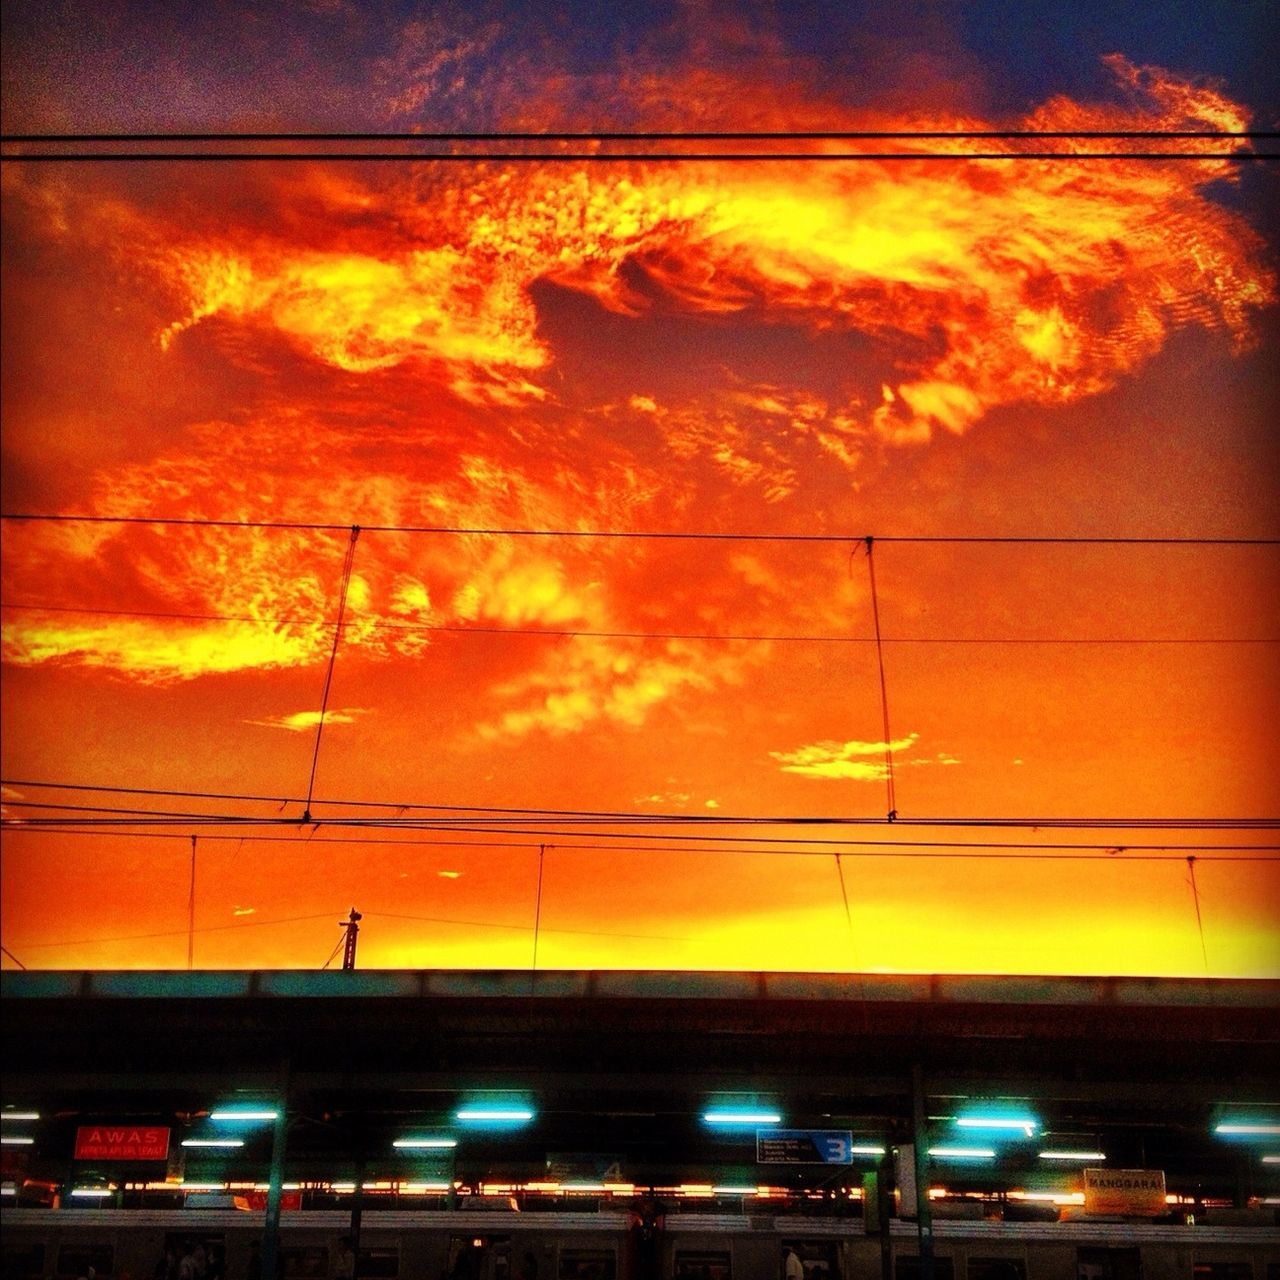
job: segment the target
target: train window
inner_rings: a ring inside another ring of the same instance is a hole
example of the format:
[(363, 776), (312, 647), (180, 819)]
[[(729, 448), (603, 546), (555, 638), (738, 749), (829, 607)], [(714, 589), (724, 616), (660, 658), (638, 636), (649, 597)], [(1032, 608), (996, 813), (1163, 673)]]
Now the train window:
[(728, 1251), (688, 1250), (676, 1250), (673, 1271), (673, 1280), (732, 1280), (731, 1256)]
[(1214, 1261), (1212, 1262), (1196, 1262), (1193, 1269), (1194, 1280), (1253, 1280), (1253, 1265), (1246, 1261)]
[(821, 1241), (784, 1239), (781, 1248), (781, 1275), (784, 1280), (799, 1280), (796, 1263), (792, 1263), (788, 1274), (788, 1253), (794, 1253), (803, 1273), (803, 1280), (840, 1280), (837, 1244), (833, 1241)]
[(279, 1252), (279, 1274), (283, 1280), (325, 1280), (329, 1273), (329, 1249), (323, 1246), (281, 1248)]
[(558, 1266), (558, 1280), (616, 1280), (616, 1256), (613, 1250), (581, 1248), (565, 1248), (560, 1251)]
[[(221, 1280), (225, 1270), (225, 1238), (222, 1234), (197, 1231), (181, 1233), (167, 1232), (164, 1239), (164, 1274), (167, 1280), (181, 1280), (183, 1272), (182, 1261), (189, 1251), (193, 1260), (187, 1269), (200, 1280)], [(160, 1262), (158, 1258), (154, 1275), (160, 1275)]]
[(399, 1265), (399, 1250), (395, 1247), (379, 1247), (363, 1248), (359, 1252), (359, 1274), (362, 1280), (393, 1280), (398, 1277)]
[(7, 1244), (3, 1247), (1, 1280), (40, 1280), (44, 1272), (45, 1245), (38, 1243), (24, 1246)]
[(1020, 1258), (970, 1257), (967, 1262), (967, 1280), (1026, 1280), (1026, 1262)]
[(1136, 1248), (1113, 1248), (1080, 1246), (1077, 1252), (1077, 1280), (1140, 1280), (1141, 1274), (1140, 1250)]
[[(897, 1255), (894, 1261), (895, 1280), (920, 1280), (921, 1276), (920, 1258), (914, 1255)], [(954, 1280), (954, 1265), (952, 1257), (935, 1255), (933, 1262), (934, 1280)]]
[(58, 1253), (56, 1275), (62, 1277), (93, 1278), (113, 1275), (114, 1267), (114, 1250), (111, 1245), (77, 1244), (61, 1246)]

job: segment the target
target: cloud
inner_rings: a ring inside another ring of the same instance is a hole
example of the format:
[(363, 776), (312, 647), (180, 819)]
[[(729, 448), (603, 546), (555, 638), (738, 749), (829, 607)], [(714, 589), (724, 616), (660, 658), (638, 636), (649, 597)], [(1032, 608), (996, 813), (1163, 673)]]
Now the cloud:
[(600, 724), (632, 728), (642, 726), (652, 711), (677, 697), (709, 692), (741, 682), (748, 668), (763, 659), (760, 648), (710, 657), (689, 643), (676, 640), (658, 642), (611, 640), (592, 637), (579, 639), (550, 652), (537, 667), (494, 690), (492, 696), (510, 709), (476, 727), (481, 740), (514, 741), (538, 732), (558, 738)]
[[(896, 754), (910, 750), (919, 737), (913, 733), (890, 743), (851, 740), (844, 743), (826, 740), (800, 747), (792, 751), (772, 751), (768, 754), (780, 763), (781, 771), (818, 779), (880, 781), (887, 776), (887, 766), (883, 758), (887, 749)], [(881, 757), (873, 760), (865, 757)]]
[(282, 729), (293, 732), (306, 732), (317, 727), (323, 719), (325, 726), (353, 724), (358, 717), (368, 714), (368, 709), (364, 708), (327, 709), (323, 714), (319, 711), (302, 711), (260, 720), (250, 720), (245, 722), (262, 727)]

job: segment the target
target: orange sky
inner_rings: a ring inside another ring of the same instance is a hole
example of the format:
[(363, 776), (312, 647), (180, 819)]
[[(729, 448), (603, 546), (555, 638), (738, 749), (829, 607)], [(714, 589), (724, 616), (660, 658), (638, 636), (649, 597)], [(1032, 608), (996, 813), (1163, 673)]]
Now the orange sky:
[[(359, 526), (311, 806), (320, 827), (265, 825), (303, 812), (349, 537), (344, 531), (8, 521), (3, 526), (3, 931), (7, 968), (185, 966), (192, 831), (198, 830), (195, 964), (206, 967), (320, 966), (353, 902), (364, 913), (363, 966), (523, 966), (545, 966), (1251, 975), (1280, 973), (1277, 863), (1225, 857), (1275, 840), (1273, 831), (912, 826), (921, 818), (1236, 818), (1274, 815), (1280, 547), (879, 543), (874, 550), (898, 824), (729, 826), (728, 817), (884, 818), (888, 807), (879, 670), (864, 535), (1274, 538), (1276, 266), (1260, 215), (1275, 177), (1220, 161), (903, 162), (525, 164), (4, 164), (4, 511)], [(1113, 57), (1096, 102), (1047, 91), (1017, 119), (939, 109), (858, 111), (785, 76), (770, 84), (703, 69), (702, 88), (751, 112), (748, 128), (1244, 129), (1251, 115), (1225, 88)], [(32, 830), (49, 803), (258, 818), (243, 829), (144, 824)], [(368, 526), (774, 535), (749, 542), (384, 531)], [(657, 826), (492, 814), (494, 808), (678, 816)], [(423, 103), (422, 74), (381, 67), (391, 118)], [(637, 70), (629, 85), (640, 124), (664, 125), (661, 84)], [(542, 127), (564, 127), (567, 108), (552, 77), (525, 90)], [(140, 794), (144, 790), (290, 798), (290, 803)], [(131, 791), (43, 790), (36, 781)]]

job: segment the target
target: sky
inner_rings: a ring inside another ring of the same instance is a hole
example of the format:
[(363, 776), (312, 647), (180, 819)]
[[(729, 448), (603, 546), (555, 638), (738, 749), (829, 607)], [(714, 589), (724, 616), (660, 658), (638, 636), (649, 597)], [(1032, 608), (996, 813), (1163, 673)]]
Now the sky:
[[(966, 160), (956, 139), (624, 143), (629, 153), (786, 149), (795, 159), (574, 159), (618, 143), (540, 143), (560, 159), (487, 160), (476, 143), (454, 160), (22, 160), (39, 142), (6, 142), (3, 166), (2, 897), (4, 968), (321, 968), (357, 907), (360, 967), (622, 968), (1254, 976), (1280, 974), (1280, 882), (1275, 841), (1280, 557), (1277, 491), (1277, 166), (1238, 158), (1267, 140), (1097, 141), (1089, 131), (1275, 131), (1280, 111), (1263, 4), (1171, 4), (1137, 14), (1006, 4), (568, 6), (531, 17), (491, 5), (16, 3), (3, 12), (5, 135), (350, 132), (1025, 131), (1071, 138), (983, 140), (984, 151), (1053, 150), (1053, 159)], [(1183, 159), (1072, 158), (1119, 145), (1191, 152)]]

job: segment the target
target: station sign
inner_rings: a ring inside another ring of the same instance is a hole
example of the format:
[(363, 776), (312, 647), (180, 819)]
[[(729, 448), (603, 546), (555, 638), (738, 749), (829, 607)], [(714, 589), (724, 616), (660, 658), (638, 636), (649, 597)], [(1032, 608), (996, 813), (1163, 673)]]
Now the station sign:
[(1086, 1167), (1084, 1171), (1084, 1210), (1088, 1214), (1128, 1216), (1149, 1216), (1162, 1215), (1167, 1212), (1165, 1176), (1163, 1170), (1117, 1170)]
[(852, 1131), (772, 1129), (756, 1129), (757, 1164), (851, 1164), (853, 1157)]
[(77, 1127), (74, 1154), (74, 1160), (164, 1161), (168, 1159), (171, 1130), (166, 1126), (93, 1125)]

